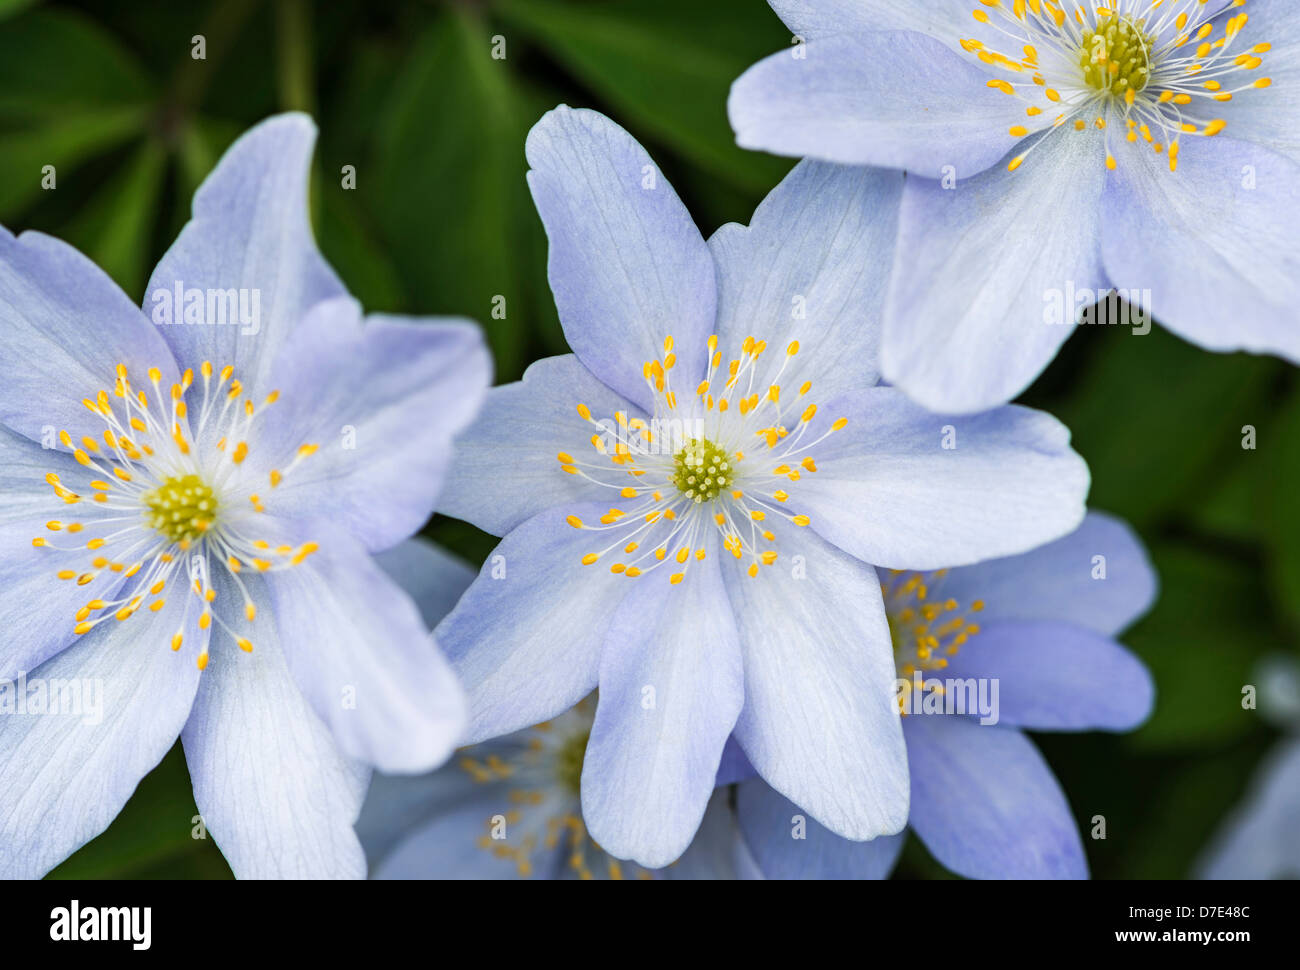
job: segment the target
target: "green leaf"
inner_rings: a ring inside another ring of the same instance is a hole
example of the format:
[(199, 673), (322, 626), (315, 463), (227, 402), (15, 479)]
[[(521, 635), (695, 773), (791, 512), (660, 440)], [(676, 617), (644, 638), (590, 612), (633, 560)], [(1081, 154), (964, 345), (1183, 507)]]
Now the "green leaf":
[(52, 879), (138, 878), (151, 875), (162, 865), (171, 876), (179, 875), (176, 867), (184, 867), (211, 878), (229, 874), (229, 870), (210, 836), (200, 839), (193, 838), (198, 812), (193, 799), (191, 782), (179, 741), (157, 767), (144, 778), (122, 811), (105, 832), (84, 846), (49, 874)]
[(123, 167), (104, 185), (100, 187), (93, 199), (66, 231), (66, 240), (77, 246), (119, 284), (130, 295), (139, 302), (151, 266), (150, 257), (151, 237), (162, 187), (166, 157), (161, 145), (150, 139), (140, 146)]
[(608, 100), (620, 121), (640, 126), (697, 164), (749, 191), (766, 192), (782, 178), (792, 162), (738, 148), (725, 111), (731, 83), (757, 60), (789, 45), (790, 35), (774, 14), (750, 0), (616, 0), (597, 4), (538, 0), (501, 0), (492, 10), (546, 49), (599, 96)]
[(0, 0), (0, 21), (13, 16), (23, 11), (39, 2), (39, 0)]
[(1150, 548), (1162, 589), (1153, 611), (1122, 638), (1149, 666), (1156, 683), (1156, 708), (1150, 720), (1130, 738), (1135, 747), (1150, 749), (1197, 748), (1233, 739), (1256, 724), (1253, 713), (1242, 709), (1242, 687), (1250, 682), (1254, 661), (1278, 642), (1252, 563), (1234, 563), (1233, 559), (1180, 544), (1155, 543)]
[(373, 228), (368, 223), (363, 212), (351, 201), (351, 192), (341, 189), (338, 174), (327, 173), (325, 177), (314, 182), (320, 187), (319, 197), (322, 201), (318, 236), (322, 252), (344, 282), (347, 288), (361, 303), (366, 312), (395, 312), (404, 309), (405, 299), (400, 279), (374, 238)]
[(1241, 426), (1258, 422), (1279, 364), (1275, 360), (1241, 354), (1211, 354), (1155, 327), (1143, 337), (1118, 326), (1084, 328), (1070, 341), (1101, 340), (1101, 356), (1075, 380), (1076, 391), (1051, 409), (1073, 432), (1073, 445), (1094, 470), (1090, 504), (1121, 515), (1142, 531), (1172, 516), (1178, 509), (1202, 504), (1207, 483), (1242, 459)]
[[(448, 12), (439, 17), (414, 46), (379, 122), (378, 145), (373, 165), (357, 165), (357, 204), (373, 212), (415, 314), (463, 314), (483, 323), (496, 358), (498, 379), (511, 379), (523, 371), (525, 339), (538, 297), (531, 268), (537, 248), (536, 219), (526, 190), (523, 142), (528, 123), (505, 62), (491, 59), (491, 39), (481, 23), (467, 14)], [(505, 319), (492, 318), (496, 298), (505, 299)]]
[[(0, 135), (0, 220), (10, 221), (45, 191), (67, 191), (77, 184), (70, 180), (78, 167), (90, 158), (128, 141), (142, 131), (147, 114), (145, 109), (136, 107), (98, 110), (88, 114), (60, 115), (58, 119), (39, 128)], [(47, 188), (47, 177), (53, 177), (53, 187)]]
[(1266, 465), (1263, 514), (1260, 518), (1270, 524), (1264, 531), (1268, 546), (1268, 577), (1270, 586), (1288, 621), (1296, 628), (1300, 628), (1300, 501), (1297, 497), (1300, 492), (1300, 390), (1296, 390), (1285, 402), (1274, 426), (1261, 432), (1261, 439), (1257, 441), (1258, 452)]
[(1153, 779), (1150, 775), (1132, 778), (1130, 782), (1141, 790), (1140, 810), (1124, 820), (1128, 825), (1118, 831), (1112, 819), (1107, 839), (1122, 843), (1122, 851), (1116, 853), (1116, 868), (1106, 876), (1124, 879), (1190, 879), (1198, 857), (1208, 847), (1223, 818), (1239, 803), (1263, 748), (1254, 734), (1248, 741), (1220, 751), (1198, 752), (1194, 758), (1185, 759)]
[(146, 72), (107, 32), (80, 14), (52, 9), (31, 11), (6, 22), (0, 32), (0, 120), (44, 125), (67, 114), (87, 115), (92, 108), (146, 104), (153, 96), (153, 88)]

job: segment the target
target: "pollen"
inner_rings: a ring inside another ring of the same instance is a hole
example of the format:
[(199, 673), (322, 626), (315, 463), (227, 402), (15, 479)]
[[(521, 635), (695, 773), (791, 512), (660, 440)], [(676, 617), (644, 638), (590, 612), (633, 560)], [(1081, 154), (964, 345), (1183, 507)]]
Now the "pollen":
[[(1261, 27), (1244, 11), (1221, 18), (1219, 7), (1243, 8), (1248, 0), (1211, 5), (1205, 0), (1130, 0), (1125, 4), (1075, 6), (1069, 12), (1051, 0), (983, 0), (973, 19), (991, 31), (986, 42), (977, 38), (957, 38), (962, 49), (1002, 76), (987, 79), (987, 87), (1022, 102), (1026, 119), (1042, 118), (1048, 124), (1015, 124), (1006, 129), (1011, 138), (1029, 140), (1024, 150), (1014, 152), (1006, 168), (1019, 171), (1031, 153), (1059, 132), (1107, 131), (1098, 158), (1112, 171), (1125, 163), (1112, 146), (1119, 140), (1160, 154), (1172, 173), (1178, 170), (1180, 141), (1184, 138), (1213, 137), (1227, 128), (1232, 118), (1216, 118), (1221, 105), (1232, 103), (1237, 95), (1272, 86), (1273, 78), (1258, 73), (1273, 45), (1259, 37), (1243, 39), (1248, 23), (1252, 32)], [(991, 46), (1008, 36), (1014, 45), (1002, 53)], [(1199, 108), (1184, 111), (1201, 99)]]
[(1083, 29), (1079, 51), (1079, 62), (1085, 84), (1096, 91), (1109, 93), (1117, 97), (1124, 97), (1129, 90), (1140, 93), (1147, 87), (1151, 72), (1150, 53), (1154, 49), (1155, 35), (1145, 32), (1145, 20), (1133, 18), (1129, 13), (1105, 18), (1093, 29)]
[(585, 754), (591, 732), (587, 730), (575, 734), (565, 740), (555, 752), (555, 770), (557, 779), (565, 790), (575, 795), (579, 794), (582, 770)]
[(733, 457), (725, 450), (707, 439), (697, 438), (690, 441), (674, 455), (673, 483), (684, 496), (696, 503), (712, 501), (725, 489), (729, 488), (734, 479), (732, 465)]
[(173, 543), (193, 542), (210, 529), (218, 512), (218, 503), (213, 489), (195, 473), (165, 478), (160, 485), (143, 496), (148, 526)]

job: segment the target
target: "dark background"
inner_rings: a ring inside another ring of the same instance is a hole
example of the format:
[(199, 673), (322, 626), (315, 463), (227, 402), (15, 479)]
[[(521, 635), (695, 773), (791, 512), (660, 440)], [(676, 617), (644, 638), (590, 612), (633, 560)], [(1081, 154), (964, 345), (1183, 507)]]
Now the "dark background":
[[(73, 242), (106, 269), (138, 302), (153, 265), (186, 220), (190, 196), (232, 138), (266, 116), (289, 108), (310, 111), (321, 129), (312, 202), (318, 237), (326, 256), (367, 309), (423, 314), (463, 314), (484, 322), (501, 381), (516, 379), (530, 361), (566, 350), (545, 280), (545, 240), (524, 183), (523, 139), (530, 125), (556, 103), (599, 108), (632, 132), (658, 161), (707, 234), (726, 221), (744, 221), (792, 163), (736, 149), (724, 110), (728, 86), (751, 62), (790, 43), (789, 34), (761, 0), (503, 0), (402, 2), (251, 0), (48, 3), (0, 0), (0, 222), (13, 230), (40, 229)], [(1300, 608), (1300, 393), (1291, 368), (1269, 358), (1205, 353), (1160, 330), (1137, 338), (1126, 327), (1082, 327), (1023, 400), (1053, 412), (1069, 425), (1093, 473), (1092, 505), (1127, 517), (1148, 543), (1162, 579), (1162, 599), (1125, 640), (1149, 663), (1159, 685), (1156, 714), (1134, 734), (1038, 736), (1084, 831), (1093, 872), (1098, 878), (1183, 877), (1276, 736), (1240, 699), (1258, 657), (1280, 651), (1296, 656)], [(115, 824), (56, 870), (53, 877), (229, 877), (214, 843), (190, 838), (193, 799), (179, 744), (143, 783)], [(496, 541), (463, 524), (438, 519), (428, 534), (477, 563)], [(898, 870), (899, 877), (947, 877), (913, 838)], [(1086, 839), (1093, 815), (1107, 817), (1107, 839)], [(56, 165), (57, 190), (41, 190), (41, 168)], [(507, 320), (489, 319), (496, 294), (507, 297)], [(343, 165), (356, 166), (356, 190), (339, 187)], [(191, 37), (206, 37), (206, 60), (191, 58)], [(506, 60), (489, 56), (496, 35), (506, 38)], [(1257, 448), (1241, 447), (1246, 425), (1256, 428)]]

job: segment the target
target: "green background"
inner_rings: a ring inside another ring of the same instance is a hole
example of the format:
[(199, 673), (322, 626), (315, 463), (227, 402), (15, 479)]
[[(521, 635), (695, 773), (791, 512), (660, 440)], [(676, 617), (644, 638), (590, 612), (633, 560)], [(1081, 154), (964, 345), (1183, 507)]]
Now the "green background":
[[(375, 3), (362, 0), (70, 3), (0, 0), (0, 222), (13, 230), (37, 228), (75, 243), (139, 301), (150, 270), (184, 223), (195, 188), (236, 134), (286, 108), (310, 111), (321, 129), (312, 206), (320, 247), (367, 309), (424, 314), (464, 314), (484, 322), (501, 381), (516, 379), (531, 360), (566, 351), (545, 280), (545, 240), (524, 183), (523, 136), (544, 111), (559, 102), (601, 109), (633, 133), (659, 162), (707, 235), (726, 221), (744, 221), (792, 162), (736, 149), (724, 110), (729, 84), (753, 61), (790, 43), (789, 34), (761, 0), (501, 0)], [(1296, 654), (1300, 609), (1300, 390), (1292, 369), (1272, 359), (1204, 353), (1158, 329), (1139, 339), (1122, 327), (1082, 327), (1023, 400), (1059, 415), (1093, 470), (1092, 505), (1126, 517), (1147, 541), (1163, 583), (1160, 603), (1125, 639), (1151, 666), (1159, 688), (1156, 714), (1132, 735), (1039, 735), (1086, 836), (1094, 814), (1107, 818), (1107, 839), (1086, 842), (1094, 877), (1183, 877), (1277, 734), (1239, 702), (1257, 658), (1272, 651)], [(56, 877), (229, 877), (214, 842), (190, 837), (195, 809), (179, 745), (142, 784), (116, 823), (52, 873)], [(435, 519), (428, 534), (478, 563), (495, 541), (461, 523)], [(946, 877), (913, 838), (898, 869), (898, 877)], [(342, 166), (356, 166), (356, 190), (340, 189)], [(507, 319), (490, 320), (491, 300), (506, 295)], [(57, 190), (41, 189), (41, 169), (57, 168)], [(190, 57), (195, 34), (206, 38), (206, 60)], [(505, 37), (506, 60), (490, 57), (494, 36)], [(1247, 424), (1258, 432), (1254, 451), (1241, 447)]]

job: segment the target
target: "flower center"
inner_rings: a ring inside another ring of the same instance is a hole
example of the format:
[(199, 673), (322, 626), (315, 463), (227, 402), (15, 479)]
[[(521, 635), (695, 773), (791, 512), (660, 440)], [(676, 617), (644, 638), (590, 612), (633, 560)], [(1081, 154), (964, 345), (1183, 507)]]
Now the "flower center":
[[(1118, 167), (1111, 141), (1139, 142), (1167, 157), (1170, 170), (1176, 172), (1182, 137), (1213, 137), (1226, 129), (1227, 120), (1210, 116), (1216, 105), (1230, 103), (1238, 93), (1272, 86), (1270, 77), (1252, 77), (1272, 45), (1264, 42), (1239, 51), (1237, 41), (1249, 18), (1245, 12), (1225, 18), (1220, 37), (1205, 0), (1119, 0), (1107, 5), (1066, 8), (1055, 0), (985, 0), (972, 14), (977, 22), (1013, 39), (1023, 53), (1007, 54), (976, 38), (959, 39), (960, 47), (1003, 75), (990, 78), (986, 85), (1024, 103), (1026, 122), (1008, 128), (1013, 139), (1033, 139), (1029, 146), (1011, 159), (1007, 168), (1013, 172), (1057, 127), (1080, 132), (1095, 129), (1105, 132), (1105, 164), (1109, 170)], [(1233, 7), (1242, 7), (1247, 0), (1236, 0)]]
[(611, 572), (635, 578), (667, 565), (671, 585), (682, 583), (691, 564), (707, 558), (707, 537), (715, 532), (732, 558), (747, 563), (746, 571), (751, 577), (778, 560), (769, 519), (782, 519), (799, 528), (810, 524), (809, 516), (785, 509), (792, 496), (782, 487), (818, 470), (813, 452), (818, 444), (847, 424), (847, 418), (814, 425), (818, 407), (807, 400), (812, 381), (790, 378), (793, 394), (782, 384), (799, 351), (799, 341), (792, 341), (779, 361), (768, 362), (766, 342), (750, 336), (743, 341), (740, 354), (725, 366), (716, 335), (708, 338), (704, 377), (691, 394), (679, 398), (671, 383), (677, 363), (672, 336), (664, 338), (664, 357), (644, 363), (643, 374), (655, 403), (649, 421), (618, 412), (611, 419), (597, 420), (585, 404), (577, 404), (578, 414), (593, 432), (589, 440), (600, 461), (583, 461), (564, 451), (556, 455), (562, 471), (617, 491), (630, 507), (610, 507), (593, 526), (572, 514), (566, 519), (573, 528), (614, 534), (608, 546), (583, 555), (582, 562), (590, 566), (618, 548), (624, 554), (609, 566)]
[(692, 439), (674, 457), (673, 483), (684, 496), (696, 503), (714, 500), (732, 482), (731, 457), (725, 450), (707, 439)]
[(558, 779), (564, 788), (575, 795), (580, 794), (580, 784), (584, 758), (590, 735), (590, 728), (574, 734), (562, 743), (557, 752), (555, 769)]
[(148, 525), (172, 543), (191, 542), (211, 528), (216, 515), (218, 505), (214, 491), (196, 473), (168, 477), (156, 488), (143, 494), (142, 501), (148, 511), (146, 518)]
[[(101, 390), (81, 403), (104, 424), (102, 439), (84, 436), (76, 443), (65, 429), (57, 437), (91, 478), (76, 490), (51, 471), (45, 479), (63, 504), (82, 507), (85, 514), (77, 520), (52, 519), (45, 524), (48, 531), (73, 537), (90, 530), (93, 536), (82, 545), (62, 546), (41, 535), (31, 541), (66, 560), (94, 553), (87, 566), (65, 562), (56, 577), (83, 586), (98, 586), (98, 594), (76, 612), (73, 632), (80, 637), (107, 620), (127, 621), (142, 607), (156, 613), (168, 607), (166, 593), (174, 586), (183, 598), (183, 607), (174, 611), (178, 626), (169, 643), (174, 651), (181, 649), (192, 607), (199, 613), (193, 622), (204, 632), (215, 623), (245, 652), (253, 650), (252, 642), (233, 625), (255, 621), (256, 607), (239, 573), (247, 568), (264, 573), (297, 565), (318, 549), (315, 542), (275, 546), (257, 536), (259, 515), (265, 511), (260, 488), (247, 470), (248, 442), (264, 410), (279, 398), (275, 390), (259, 405), (254, 404), (229, 366), (216, 373), (207, 361), (201, 366), (202, 398), (192, 416), (187, 396), (195, 384), (192, 370), (165, 391), (158, 367), (147, 370), (149, 390), (133, 388), (126, 365), (117, 365), (114, 391)], [(212, 570), (224, 569), (243, 599), (242, 611), (220, 615)], [(273, 489), (318, 447), (305, 443), (285, 467), (267, 472), (266, 487)], [(209, 656), (206, 647), (196, 657), (198, 668), (205, 669)]]
[[(564, 714), (511, 737), (524, 743), (515, 754), (475, 754), (477, 746), (466, 749), (458, 764), (478, 784), (504, 787), (502, 809), (487, 816), (485, 831), (475, 843), (496, 858), (513, 863), (519, 876), (533, 876), (537, 851), (562, 852), (568, 869), (581, 880), (602, 877), (618, 880), (626, 878), (625, 864), (606, 854), (589, 836), (581, 816), (579, 782), (595, 711), (594, 693)], [(653, 873), (631, 864), (634, 878), (653, 879)]]
[(1148, 83), (1150, 72), (1149, 54), (1155, 43), (1155, 36), (1144, 32), (1144, 22), (1133, 18), (1129, 13), (1102, 19), (1096, 28), (1084, 28), (1080, 46), (1079, 61), (1085, 83), (1095, 90), (1122, 97), (1130, 90), (1140, 94)]
[[(984, 610), (984, 601), (977, 599), (964, 608), (955, 598), (939, 598), (947, 570), (924, 573), (892, 570), (881, 575), (885, 577), (881, 584), (898, 674), (901, 680), (911, 681), (918, 673), (923, 684), (926, 674), (946, 668), (950, 660), (981, 628), (970, 617)], [(936, 682), (934, 688), (942, 692), (942, 685)], [(904, 698), (900, 696), (900, 708), (905, 707)]]

